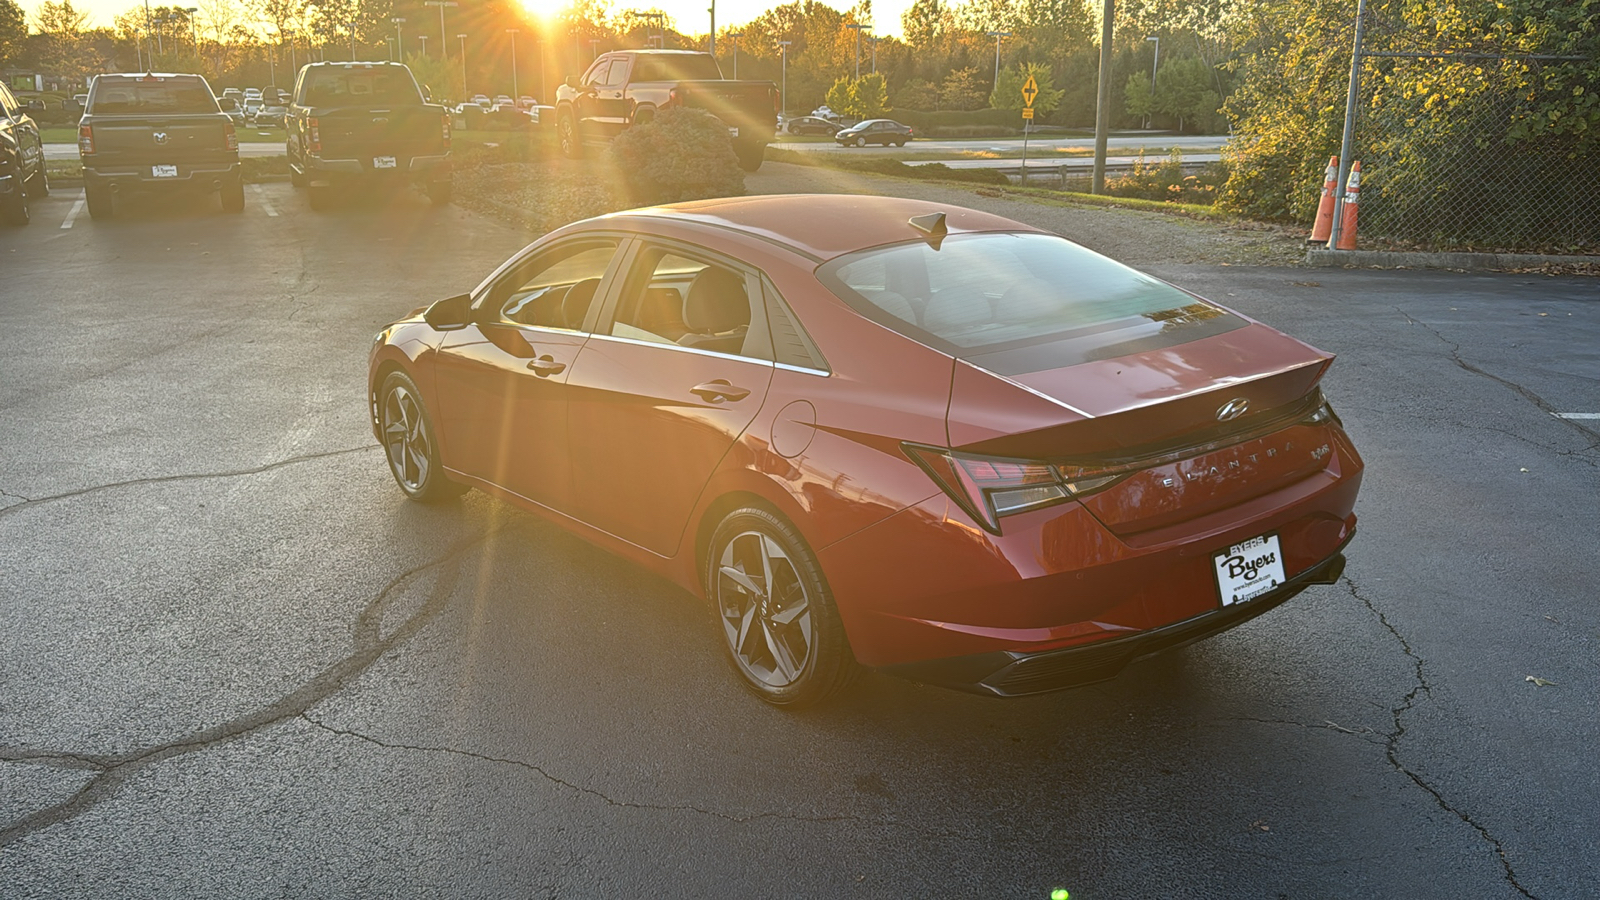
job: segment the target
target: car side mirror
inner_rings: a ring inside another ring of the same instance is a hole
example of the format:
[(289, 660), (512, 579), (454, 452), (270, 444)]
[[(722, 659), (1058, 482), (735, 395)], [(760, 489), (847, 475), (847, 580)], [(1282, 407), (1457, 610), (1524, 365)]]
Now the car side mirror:
[(472, 308), (472, 295), (462, 294), (435, 302), (424, 311), (423, 318), (432, 327), (438, 330), (450, 330), (464, 327), (474, 321), (474, 312)]
[(580, 88), (579, 82), (577, 76), (569, 75), (564, 78), (564, 83), (570, 88), (577, 90)]

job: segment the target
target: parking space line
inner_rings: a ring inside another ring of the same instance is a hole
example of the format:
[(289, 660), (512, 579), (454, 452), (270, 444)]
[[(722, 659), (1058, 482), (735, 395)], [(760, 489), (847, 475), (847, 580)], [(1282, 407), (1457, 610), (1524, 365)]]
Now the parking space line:
[(279, 215), (267, 197), (263, 185), (259, 184), (251, 184), (251, 188), (257, 203), (269, 217), (276, 217)]
[(60, 228), (64, 230), (72, 228), (74, 221), (81, 213), (85, 206), (85, 195), (80, 193), (67, 215)]
[(1574, 412), (1572, 413), (1553, 413), (1556, 417), (1569, 420), (1600, 420), (1600, 413), (1580, 413)]

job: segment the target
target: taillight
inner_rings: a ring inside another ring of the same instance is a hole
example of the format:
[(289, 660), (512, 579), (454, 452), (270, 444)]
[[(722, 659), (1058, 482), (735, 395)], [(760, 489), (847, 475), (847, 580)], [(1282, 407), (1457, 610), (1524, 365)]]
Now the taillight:
[(907, 455), (927, 472), (945, 493), (991, 533), (1000, 533), (999, 520), (1006, 516), (1050, 506), (1103, 489), (1144, 466), (1097, 468), (962, 454), (943, 448), (908, 443), (901, 444)]
[(78, 145), (81, 155), (92, 155), (95, 151), (93, 131), (91, 125), (80, 125), (78, 135)]
[(225, 141), (226, 149), (233, 151), (239, 150), (239, 141), (234, 124), (230, 121), (225, 124)]
[(320, 152), (322, 149), (320, 138), (319, 123), (317, 118), (314, 117), (309, 119), (307, 124), (308, 130), (308, 140), (310, 152)]
[(447, 112), (442, 118), (442, 135), (443, 149), (447, 151), (450, 149), (451, 139), (451, 120), (450, 116)]
[(674, 88), (669, 91), (669, 95), (667, 101), (661, 106), (664, 108), (679, 105), (681, 104), (681, 99), (679, 91)]

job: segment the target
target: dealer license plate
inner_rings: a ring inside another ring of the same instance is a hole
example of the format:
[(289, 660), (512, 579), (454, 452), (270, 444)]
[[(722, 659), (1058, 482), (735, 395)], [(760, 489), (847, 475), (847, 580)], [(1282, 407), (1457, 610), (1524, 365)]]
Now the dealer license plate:
[(397, 167), (396, 158), (393, 156), (381, 156), (374, 158), (373, 163), (374, 168), (382, 169), (387, 168), (391, 169)]
[(152, 167), (152, 177), (159, 178), (174, 178), (178, 176), (178, 169), (176, 165), (156, 165)]
[(1268, 534), (1233, 545), (1213, 557), (1222, 605), (1227, 606), (1249, 601), (1286, 583), (1278, 534)]
[(731, 127), (728, 129), (730, 138), (739, 138), (739, 128)]

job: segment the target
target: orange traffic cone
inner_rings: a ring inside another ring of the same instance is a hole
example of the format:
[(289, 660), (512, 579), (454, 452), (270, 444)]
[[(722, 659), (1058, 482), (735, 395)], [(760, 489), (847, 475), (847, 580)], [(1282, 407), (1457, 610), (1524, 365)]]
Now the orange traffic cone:
[(1332, 156), (1325, 172), (1325, 178), (1313, 227), (1308, 242), (1326, 244), (1331, 235), (1333, 212), (1337, 194), (1337, 181), (1339, 166), (1339, 157)]
[(1354, 161), (1350, 172), (1343, 204), (1339, 233), (1335, 249), (1342, 250), (1354, 250), (1356, 246), (1358, 201), (1360, 186), (1361, 162)]

